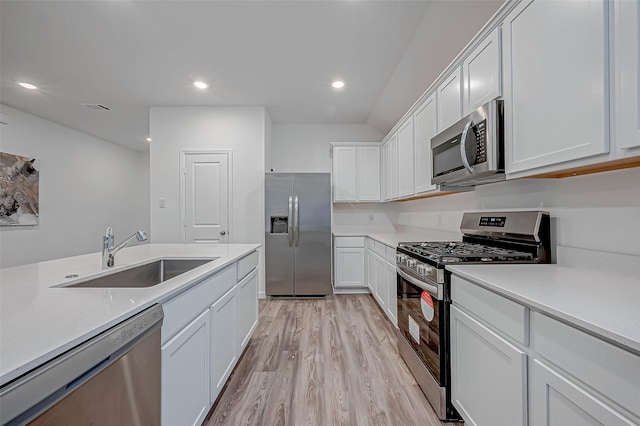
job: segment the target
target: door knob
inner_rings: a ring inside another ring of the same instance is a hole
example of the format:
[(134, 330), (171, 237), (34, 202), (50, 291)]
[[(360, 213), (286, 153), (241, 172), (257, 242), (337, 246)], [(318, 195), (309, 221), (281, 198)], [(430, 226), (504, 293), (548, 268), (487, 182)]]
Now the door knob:
[(226, 235), (226, 231), (222, 230), (221, 232), (220, 230), (220, 235), (222, 235), (222, 236)]

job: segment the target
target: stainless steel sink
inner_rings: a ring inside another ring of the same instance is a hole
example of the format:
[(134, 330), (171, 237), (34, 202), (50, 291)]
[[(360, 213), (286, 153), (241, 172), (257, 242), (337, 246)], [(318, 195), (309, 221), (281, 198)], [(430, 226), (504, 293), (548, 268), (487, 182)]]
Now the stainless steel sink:
[(216, 259), (217, 258), (208, 258), (206, 259), (163, 259), (137, 266), (107, 275), (73, 284), (66, 285), (63, 287), (111, 288), (132, 288), (151, 287), (182, 274)]

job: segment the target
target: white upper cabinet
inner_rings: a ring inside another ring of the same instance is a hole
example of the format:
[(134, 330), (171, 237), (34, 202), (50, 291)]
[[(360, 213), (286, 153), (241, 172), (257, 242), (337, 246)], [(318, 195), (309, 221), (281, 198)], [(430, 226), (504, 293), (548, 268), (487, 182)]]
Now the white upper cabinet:
[(632, 0), (617, 0), (614, 4), (615, 15), (614, 19), (615, 61), (614, 70), (615, 92), (615, 120), (616, 147), (624, 151), (617, 156), (640, 155), (640, 151), (635, 150), (635, 154), (630, 153), (628, 148), (640, 147), (640, 75), (639, 71), (640, 57), (640, 2)]
[(409, 117), (400, 127), (398, 131), (398, 177), (399, 197), (406, 197), (415, 194), (414, 183), (414, 126), (413, 117)]
[(335, 147), (333, 150), (333, 172), (334, 202), (345, 201), (355, 201), (357, 198), (357, 176), (356, 171), (357, 159), (355, 147)]
[(398, 198), (399, 194), (399, 190), (398, 157), (398, 137), (396, 132), (389, 140), (389, 153), (388, 157), (389, 167), (389, 181), (390, 185), (388, 189), (389, 191), (389, 198), (394, 199)]
[(431, 140), (437, 133), (437, 117), (436, 96), (434, 92), (418, 108), (414, 114), (414, 141), (415, 163), (415, 190), (416, 194), (425, 193), (436, 189), (436, 185), (431, 184), (432, 173)]
[(462, 65), (449, 74), (449, 75), (437, 89), (438, 115), (438, 128), (441, 131), (445, 129), (462, 118), (462, 93), (461, 89), (462, 75)]
[(501, 59), (500, 28), (496, 28), (493, 32), (482, 41), (470, 54), (463, 62), (463, 115), (466, 115), (477, 108), (491, 100), (501, 96)]
[(386, 201), (390, 199), (391, 188), (391, 184), (390, 179), (391, 179), (389, 158), (390, 152), (390, 145), (388, 141), (381, 147), (381, 158), (382, 192), (382, 200)]
[(333, 172), (334, 202), (363, 202), (380, 201), (380, 149), (377, 144), (373, 146), (357, 147), (333, 146)]
[(357, 179), (358, 201), (380, 201), (380, 148), (377, 146), (373, 147), (365, 147), (357, 148), (357, 155), (358, 159), (357, 168)]
[(505, 121), (505, 167), (507, 173), (520, 172), (605, 153), (609, 151), (608, 68), (608, 2), (604, 0), (560, 1), (524, 0), (509, 13), (503, 23), (503, 41)]

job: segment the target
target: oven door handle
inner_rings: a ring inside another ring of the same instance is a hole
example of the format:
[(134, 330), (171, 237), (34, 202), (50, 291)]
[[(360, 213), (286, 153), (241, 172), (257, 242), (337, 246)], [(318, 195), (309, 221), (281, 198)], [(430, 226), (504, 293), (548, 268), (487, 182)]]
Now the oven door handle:
[(442, 300), (442, 296), (439, 292), (438, 286), (433, 285), (417, 279), (409, 275), (403, 271), (399, 268), (396, 268), (397, 272), (402, 278), (415, 285), (430, 293), (434, 297), (438, 300)]

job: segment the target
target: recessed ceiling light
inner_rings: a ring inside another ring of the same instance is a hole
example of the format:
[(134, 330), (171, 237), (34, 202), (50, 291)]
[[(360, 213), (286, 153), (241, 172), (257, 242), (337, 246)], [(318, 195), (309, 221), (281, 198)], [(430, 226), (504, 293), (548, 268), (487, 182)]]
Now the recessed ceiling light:
[(34, 90), (38, 87), (30, 83), (26, 82), (19, 82), (18, 84), (22, 87), (30, 90)]
[(197, 81), (193, 83), (195, 87), (199, 88), (200, 89), (205, 89), (209, 86), (204, 82), (200, 81)]
[(147, 142), (151, 142), (153, 140), (149, 137), (147, 137), (146, 140)]
[(337, 89), (343, 88), (345, 85), (346, 84), (342, 81), (334, 81), (332, 84), (333, 87)]

